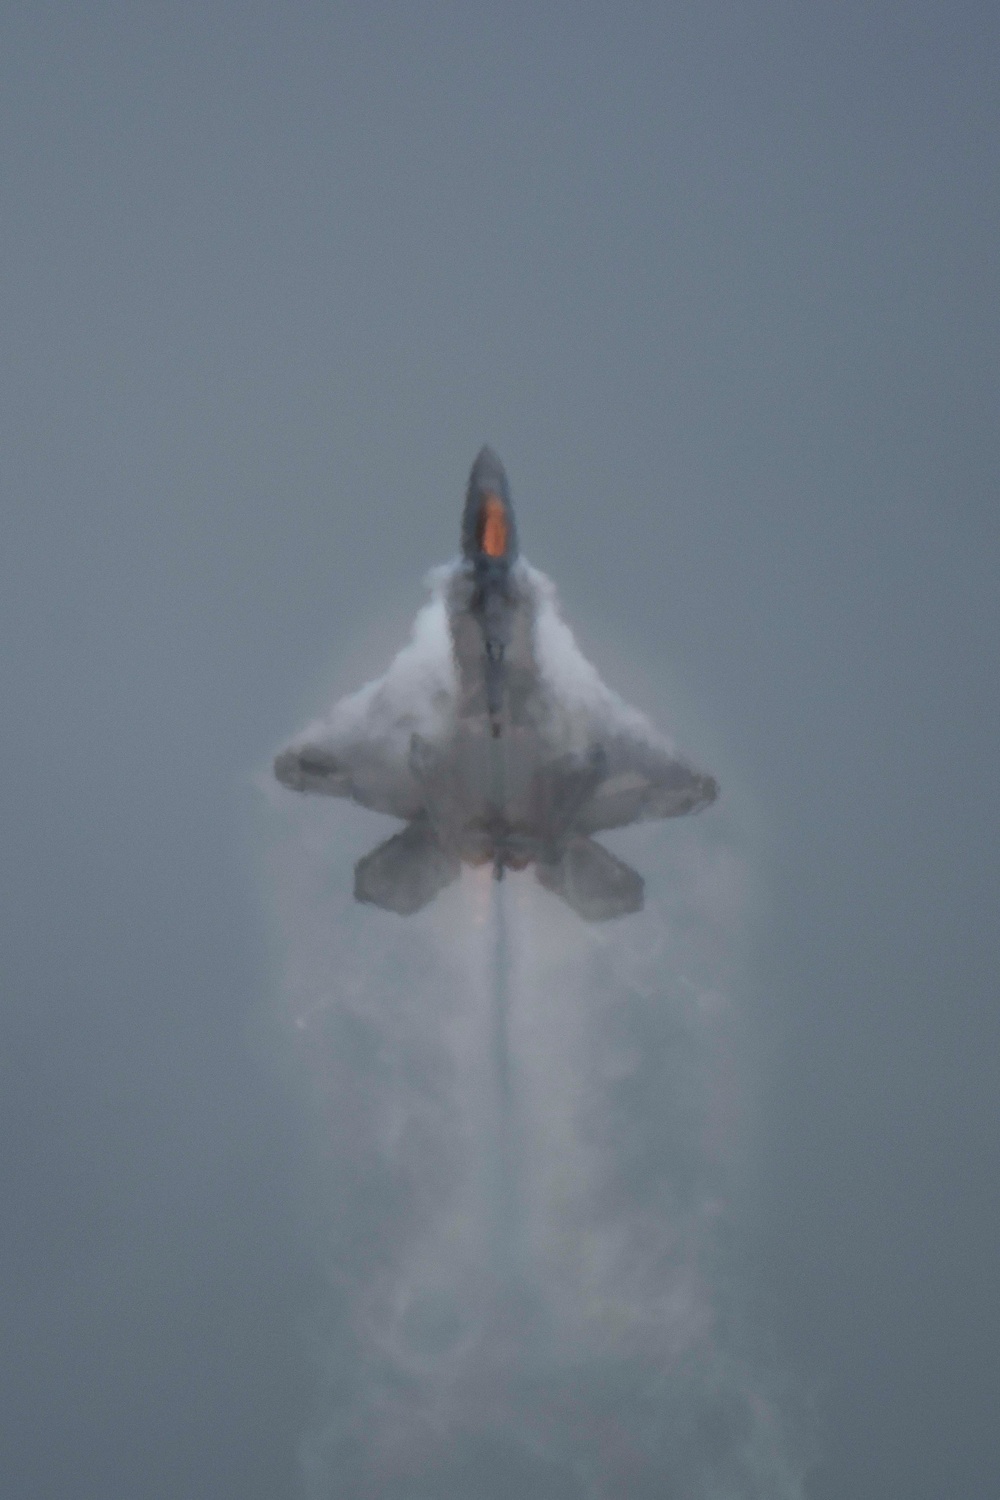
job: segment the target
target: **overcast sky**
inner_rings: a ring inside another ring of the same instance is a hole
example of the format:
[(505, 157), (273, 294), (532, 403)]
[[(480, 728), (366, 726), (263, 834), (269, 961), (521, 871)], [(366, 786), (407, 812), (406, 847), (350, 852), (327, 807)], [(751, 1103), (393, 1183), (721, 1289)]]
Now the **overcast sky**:
[(250, 782), (280, 742), (318, 708), (345, 654), (399, 644), (428, 567), (456, 551), (462, 487), (476, 449), (489, 440), (508, 464), (525, 553), (558, 580), (568, 616), (601, 666), (673, 684), (684, 743), (753, 809), (764, 888), (754, 993), (770, 1057), (759, 1146), (762, 1296), (783, 1363), (817, 1391), (820, 1444), (809, 1500), (986, 1498), (997, 1485), (998, 1010), (997, 1006), (998, 120), (1000, 39), (996, 8), (985, 3), (697, 4), (50, 4), (7, 5), (0, 26), (0, 235), (3, 241), (0, 481), (3, 901), (0, 1489), (8, 1496), (290, 1499), (311, 1373), (302, 1328), (315, 1292), (296, 1202), (301, 1127), (294, 1096), (254, 1018), (266, 1011), (272, 971), (254, 866), (261, 814)]

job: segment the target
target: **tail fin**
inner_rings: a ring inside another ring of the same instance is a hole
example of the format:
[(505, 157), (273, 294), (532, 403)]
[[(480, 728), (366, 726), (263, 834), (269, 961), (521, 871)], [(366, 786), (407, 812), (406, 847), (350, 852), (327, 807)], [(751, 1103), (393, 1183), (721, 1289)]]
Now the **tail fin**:
[(642, 910), (644, 900), (644, 881), (637, 871), (619, 860), (595, 841), (586, 837), (578, 837), (569, 841), (557, 862), (536, 865), (536, 876), (540, 883), (566, 901), (577, 914), (587, 921), (607, 920)]
[(430, 826), (422, 820), (416, 820), (377, 847), (356, 864), (354, 895), (359, 902), (368, 902), (402, 915), (409, 915), (421, 909), (458, 876), (461, 861), (443, 850)]

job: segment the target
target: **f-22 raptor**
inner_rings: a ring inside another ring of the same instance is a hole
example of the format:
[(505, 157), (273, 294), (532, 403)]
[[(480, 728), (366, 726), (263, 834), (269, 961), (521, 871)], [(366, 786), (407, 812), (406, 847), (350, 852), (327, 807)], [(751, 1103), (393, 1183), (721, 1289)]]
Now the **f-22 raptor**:
[(533, 865), (537, 880), (590, 922), (640, 911), (644, 898), (644, 879), (591, 836), (638, 821), (697, 812), (716, 800), (718, 783), (680, 758), (646, 718), (609, 690), (580, 652), (558, 612), (552, 583), (519, 555), (514, 511), (505, 469), (490, 448), (482, 448), (470, 473), (461, 527), (461, 558), (431, 574), (432, 599), (417, 618), (412, 639), (381, 678), (348, 697), (277, 756), (274, 775), (288, 789), (343, 797), (403, 820), (406, 826), (360, 860), (355, 867), (355, 898), (403, 915), (416, 913), (459, 876), (462, 864), (491, 865), (495, 877)]

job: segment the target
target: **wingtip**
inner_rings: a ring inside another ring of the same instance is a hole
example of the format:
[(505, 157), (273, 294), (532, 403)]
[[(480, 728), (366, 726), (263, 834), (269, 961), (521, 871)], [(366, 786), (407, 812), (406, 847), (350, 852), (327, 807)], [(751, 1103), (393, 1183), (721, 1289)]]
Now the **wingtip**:
[(297, 758), (293, 752), (286, 749), (275, 756), (273, 763), (273, 773), (277, 781), (290, 789), (300, 790), (302, 780)]

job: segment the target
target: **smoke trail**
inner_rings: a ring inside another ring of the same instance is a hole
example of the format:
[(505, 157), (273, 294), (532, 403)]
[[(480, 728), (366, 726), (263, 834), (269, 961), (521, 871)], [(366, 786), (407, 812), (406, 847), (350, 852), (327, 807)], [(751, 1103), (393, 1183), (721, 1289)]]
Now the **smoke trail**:
[(653, 1500), (796, 1500), (802, 1489), (765, 1375), (740, 1350), (723, 1250), (741, 1163), (742, 1081), (737, 1045), (748, 866), (722, 819), (637, 829), (627, 838), (648, 876), (646, 912), (616, 923), (590, 928), (524, 872), (495, 883), (487, 870), (467, 872), (426, 911), (406, 921), (350, 901), (350, 863), (380, 836), (371, 816), (343, 804), (289, 799), (281, 803), (287, 831), (274, 850), (271, 879), (285, 952), (284, 1006), (314, 1108), (328, 1294), (316, 1324), (321, 1394), (302, 1452), (307, 1500)]

